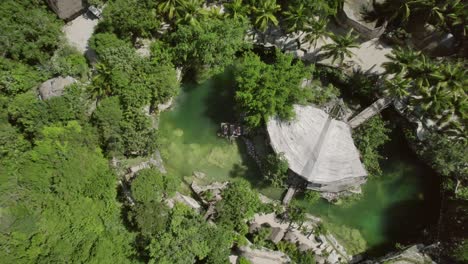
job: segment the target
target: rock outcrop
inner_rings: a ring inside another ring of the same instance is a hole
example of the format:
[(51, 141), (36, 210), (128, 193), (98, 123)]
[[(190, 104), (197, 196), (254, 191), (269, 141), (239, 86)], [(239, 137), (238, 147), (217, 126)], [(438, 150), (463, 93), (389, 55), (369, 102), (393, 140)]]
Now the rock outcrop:
[(436, 247), (436, 245), (426, 246), (422, 244), (416, 244), (406, 248), (401, 251), (388, 254), (381, 258), (374, 260), (367, 260), (360, 263), (365, 264), (412, 264), (416, 263), (433, 264), (437, 264), (431, 257), (428, 253)]
[(76, 82), (76, 81), (73, 77), (67, 76), (68, 77), (64, 77), (58, 76), (60, 77), (53, 78), (46, 81), (39, 86), (39, 95), (42, 100), (46, 100), (52, 98), (52, 97), (61, 96), (63, 93), (66, 87)]

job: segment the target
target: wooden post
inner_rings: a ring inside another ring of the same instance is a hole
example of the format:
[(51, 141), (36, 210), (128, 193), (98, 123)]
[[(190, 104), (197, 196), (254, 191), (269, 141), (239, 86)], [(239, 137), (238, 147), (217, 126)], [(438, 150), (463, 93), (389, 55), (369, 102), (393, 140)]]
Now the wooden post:
[(284, 206), (285, 205), (288, 205), (293, 197), (296, 191), (296, 188), (294, 186), (290, 186), (287, 191), (284, 197), (282, 202)]

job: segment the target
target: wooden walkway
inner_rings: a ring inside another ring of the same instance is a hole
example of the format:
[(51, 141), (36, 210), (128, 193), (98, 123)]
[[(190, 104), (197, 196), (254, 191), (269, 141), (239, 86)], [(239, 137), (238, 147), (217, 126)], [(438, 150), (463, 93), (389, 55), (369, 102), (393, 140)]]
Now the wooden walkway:
[(285, 205), (288, 205), (296, 192), (297, 191), (295, 187), (294, 186), (290, 186), (287, 191), (284, 197), (282, 202), (284, 206)]
[(389, 105), (393, 102), (393, 98), (386, 97), (382, 98), (381, 98), (376, 101), (371, 105), (365, 109), (349, 121), (348, 122), (351, 127), (353, 129), (357, 127), (375, 115), (379, 113)]

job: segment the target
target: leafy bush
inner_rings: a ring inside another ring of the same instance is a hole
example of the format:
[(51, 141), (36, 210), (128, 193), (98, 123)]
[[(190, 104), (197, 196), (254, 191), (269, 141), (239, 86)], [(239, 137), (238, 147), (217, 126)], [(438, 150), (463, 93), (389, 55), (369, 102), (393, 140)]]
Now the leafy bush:
[(264, 167), (264, 173), (265, 179), (271, 183), (275, 187), (283, 187), (287, 178), (287, 174), (289, 166), (287, 161), (283, 155), (270, 154), (265, 158)]
[(253, 127), (258, 127), (271, 117), (277, 115), (281, 118), (285, 119), (289, 119), (294, 116), (293, 105), (305, 97), (310, 97), (305, 94), (312, 92), (311, 90), (301, 89), (300, 86), (303, 79), (311, 77), (313, 69), (305, 67), (303, 63), (294, 61), (292, 55), (286, 55), (277, 50), (275, 63), (270, 65), (262, 61), (256, 54), (250, 53), (245, 54), (242, 60), (236, 67), (235, 76), (237, 87), (235, 98), (238, 108), (245, 116), (245, 120), (248, 126)]
[(52, 75), (71, 76), (80, 78), (84, 79), (87, 75), (89, 70), (85, 57), (81, 54), (74, 48), (65, 44), (64, 46), (58, 49), (47, 65), (48, 70)]
[(7, 59), (0, 57), (0, 93), (5, 95), (12, 96), (25, 92), (39, 85), (41, 81), (45, 81), (45, 74), (41, 72), (34, 68), (20, 62), (15, 61)]
[(144, 169), (138, 172), (135, 179), (132, 182), (131, 188), (133, 197), (137, 202), (146, 203), (151, 201), (155, 201), (160, 202), (164, 197), (172, 195), (175, 191), (178, 185), (178, 184), (173, 181), (177, 181), (177, 177), (170, 177), (170, 176), (161, 174), (156, 168), (147, 168), (149, 169)]
[(382, 158), (379, 152), (379, 148), (386, 143), (389, 139), (388, 133), (391, 131), (386, 126), (386, 122), (378, 115), (368, 120), (364, 124), (357, 128), (353, 134), (353, 138), (355, 143), (361, 154), (363, 161), (364, 165), (370, 176), (379, 176), (382, 172), (378, 161)]
[(5, 0), (0, 2), (0, 27), (2, 30), (2, 35), (0, 38), (0, 50), (3, 56), (24, 62), (32, 65), (46, 62), (52, 55), (55, 50), (59, 45), (61, 37), (63, 34), (61, 30), (62, 22), (51, 12), (47, 8), (44, 3), (38, 4), (34, 4), (27, 0)]

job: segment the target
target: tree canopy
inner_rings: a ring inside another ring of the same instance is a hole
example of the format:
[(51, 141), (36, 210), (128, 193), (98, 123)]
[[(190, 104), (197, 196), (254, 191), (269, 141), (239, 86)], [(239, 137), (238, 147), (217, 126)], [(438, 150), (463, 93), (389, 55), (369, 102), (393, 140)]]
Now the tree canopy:
[(24, 153), (19, 160), (2, 165), (9, 171), (1, 170), (2, 186), (2, 231), (0, 237), (4, 250), (0, 253), (3, 260), (10, 263), (20, 263), (83, 262), (100, 263), (112, 261), (123, 262), (133, 253), (130, 244), (131, 236), (121, 224), (119, 206), (115, 200), (116, 194), (115, 177), (108, 167), (107, 161), (96, 147), (94, 137), (87, 128), (81, 127), (77, 122), (73, 121), (65, 125), (43, 127), (40, 138), (36, 141), (33, 149)]
[(244, 40), (248, 25), (245, 20), (227, 18), (223, 19), (201, 19), (197, 26), (187, 25), (182, 25), (178, 26), (176, 31), (169, 35), (168, 41), (173, 47), (172, 53), (174, 56), (175, 65), (184, 65), (196, 69), (207, 67), (209, 68), (210, 75), (221, 72), (227, 66), (232, 64), (235, 58), (236, 53), (249, 46)]
[(47, 11), (45, 3), (29, 0), (6, 0), (0, 2), (0, 26), (2, 29), (2, 36), (0, 36), (0, 48), (2, 56), (32, 64), (37, 64), (45, 62), (50, 58), (60, 42), (60, 38), (63, 34), (61, 31), (62, 22), (53, 14)]
[(241, 62), (237, 66), (235, 72), (237, 87), (235, 98), (238, 106), (241, 113), (245, 114), (245, 120), (248, 125), (252, 127), (257, 127), (274, 115), (277, 115), (285, 119), (293, 118), (293, 104), (298, 102), (305, 97), (311, 97), (306, 94), (311, 90), (301, 89), (301, 84), (304, 78), (308, 78), (312, 77), (312, 69), (303, 65), (302, 62), (294, 62), (292, 55), (285, 55), (277, 50), (275, 63), (269, 64), (262, 61), (259, 56), (252, 53), (248, 53), (243, 57)]
[(218, 213), (219, 217), (218, 221), (222, 224), (227, 226), (234, 227), (236, 231), (242, 233), (246, 231), (245, 221), (253, 216), (260, 205), (260, 201), (256, 192), (252, 190), (249, 183), (245, 181), (237, 181), (230, 184), (222, 193), (223, 200), (218, 205)]

